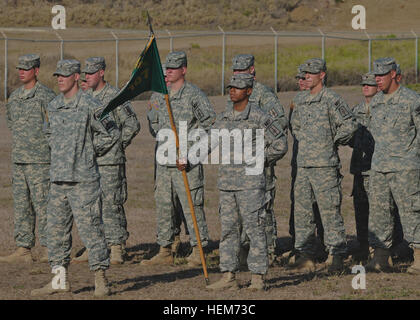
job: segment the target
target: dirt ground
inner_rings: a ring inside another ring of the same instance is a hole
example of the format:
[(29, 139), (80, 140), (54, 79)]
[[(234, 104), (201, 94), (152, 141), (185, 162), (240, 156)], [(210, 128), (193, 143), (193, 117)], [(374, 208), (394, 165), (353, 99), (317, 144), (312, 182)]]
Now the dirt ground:
[[(153, 190), (153, 159), (154, 141), (148, 130), (146, 114), (147, 108), (147, 101), (137, 101), (133, 104), (143, 128), (127, 151), (128, 164), (127, 168), (129, 199), (125, 205), (130, 235), (127, 243), (128, 261), (122, 266), (111, 266), (107, 274), (111, 285), (112, 295), (106, 299), (115, 300), (179, 300), (214, 299), (225, 300), (345, 299), (420, 299), (420, 278), (403, 273), (408, 263), (397, 264), (396, 273), (366, 274), (366, 290), (354, 290), (351, 285), (354, 275), (350, 273), (338, 276), (328, 276), (321, 270), (311, 275), (297, 274), (289, 274), (279, 263), (270, 268), (267, 277), (267, 291), (255, 293), (243, 289), (250, 280), (250, 272), (240, 272), (239, 279), (241, 289), (234, 292), (206, 292), (203, 272), (200, 268), (192, 269), (187, 266), (182, 256), (177, 258), (175, 266), (141, 267), (140, 260), (157, 252), (155, 209)], [(5, 107), (1, 104), (0, 109), (0, 201), (0, 255), (10, 254), (14, 249), (13, 230), (13, 205), (11, 187), (11, 165), (10, 161), (11, 137), (5, 123)], [(36, 261), (31, 265), (18, 265), (0, 264), (0, 299), (31, 299), (30, 291), (41, 286), (50, 281), (52, 276), (50, 265)], [(220, 279), (220, 273), (217, 266), (217, 251), (220, 234), (220, 221), (218, 215), (218, 194), (216, 186), (217, 165), (205, 165), (205, 210), (211, 240), (209, 248), (208, 268), (210, 283)], [(278, 226), (279, 253), (290, 249), (290, 237), (288, 233), (288, 222), (290, 210), (290, 163), (291, 150), (277, 165), (276, 172), (278, 178), (275, 210)], [(44, 299), (67, 299), (84, 300), (93, 298), (94, 278), (86, 265), (70, 265), (69, 271), (72, 293), (53, 295)], [(343, 186), (343, 201), (342, 208), (349, 245), (355, 246), (355, 231), (354, 214), (351, 195), (352, 177), (349, 173), (349, 161), (351, 152), (348, 147), (341, 147), (340, 154), (342, 162)], [(352, 106), (361, 100), (360, 87), (341, 87), (336, 89), (346, 100)], [(218, 113), (224, 109), (226, 97), (210, 97)], [(280, 99), (288, 113), (288, 106), (295, 92), (279, 93)], [(73, 232), (73, 255), (83, 246), (74, 227)], [(188, 238), (183, 230), (182, 237), (184, 255), (189, 251)], [(37, 241), (33, 256), (38, 257), (40, 248)], [(348, 262), (349, 269), (353, 266)]]

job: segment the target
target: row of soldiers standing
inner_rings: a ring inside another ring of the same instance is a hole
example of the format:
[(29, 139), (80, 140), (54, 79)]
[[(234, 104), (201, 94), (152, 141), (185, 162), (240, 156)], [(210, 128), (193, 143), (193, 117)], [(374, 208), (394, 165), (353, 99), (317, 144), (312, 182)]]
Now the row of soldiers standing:
[(6, 106), (8, 126), (12, 132), (13, 191), (14, 203), (14, 236), (18, 249), (10, 255), (0, 258), (0, 262), (31, 262), (33, 258), (31, 250), (35, 243), (35, 218), (37, 218), (39, 238), (42, 247), (41, 262), (49, 262), (54, 271), (60, 267), (61, 285), (56, 289), (51, 282), (42, 288), (33, 290), (31, 294), (35, 296), (53, 293), (57, 290), (63, 292), (71, 291), (67, 273), (72, 245), (71, 232), (74, 219), (89, 258), (89, 267), (95, 274), (95, 296), (104, 296), (109, 294), (105, 272), (110, 263), (119, 264), (123, 262), (123, 250), (128, 236), (126, 219), (123, 205), (127, 198), (127, 184), (125, 170), (125, 149), (140, 130), (140, 124), (130, 104), (121, 105), (99, 122), (99, 117), (105, 105), (120, 91), (104, 81), (105, 61), (102, 57), (87, 58), (84, 70), (89, 88), (86, 92), (79, 90), (78, 83), (81, 71), (80, 61), (74, 60), (59, 60), (55, 73), (60, 93), (57, 97), (54, 92), (37, 81), (40, 68), (40, 56), (32, 54), (19, 57), (19, 79), (24, 85), (12, 93)]
[[(368, 126), (355, 115), (340, 96), (324, 86), (327, 64), (321, 59), (309, 59), (298, 70), (305, 76), (306, 88), (294, 98), (289, 128), (300, 147), (294, 149), (296, 175), (293, 190), (294, 214), (292, 228), (297, 256), (289, 268), (301, 270), (312, 270), (315, 232), (314, 203), (318, 206), (322, 225), (325, 229), (325, 242), (329, 255), (327, 263), (331, 272), (341, 271), (347, 251), (344, 226), (341, 214), (341, 185), (340, 162), (337, 151), (339, 145), (350, 144), (365, 157), (369, 146), (354, 133), (368, 127), (376, 144), (372, 167), (380, 184), (374, 199), (370, 195), (369, 244), (376, 249), (370, 264), (372, 269), (383, 270), (387, 267), (390, 242), (388, 205), (394, 200), (399, 210), (406, 240), (415, 248), (419, 245), (418, 233), (419, 213), (416, 200), (419, 194), (418, 158), (417, 120), (419, 104), (418, 95), (399, 85), (396, 79), (396, 63), (392, 58), (375, 61), (375, 75), (387, 79), (386, 86), (381, 84), (376, 104), (367, 105), (369, 123), (373, 117), (375, 126)], [(213, 289), (236, 287), (235, 273), (239, 270), (242, 247), (248, 246), (248, 266), (252, 274), (250, 289), (263, 289), (270, 256), (274, 255), (277, 228), (273, 211), (276, 178), (274, 174), (274, 165), (287, 151), (287, 129), (289, 125), (282, 106), (273, 92), (255, 80), (254, 56), (250, 55), (237, 55), (233, 61), (233, 76), (229, 84), (230, 96), (225, 112), (217, 116), (207, 98), (199, 88), (186, 81), (187, 59), (184, 52), (173, 52), (166, 57), (166, 79), (170, 93), (169, 99), (174, 111), (175, 122), (187, 121), (188, 129), (201, 128), (207, 131), (212, 128), (266, 129), (266, 164), (263, 174), (252, 178), (244, 174), (245, 166), (238, 168), (220, 165), (218, 186), (220, 191), (219, 209), (221, 218), (220, 267), (225, 276), (208, 288)], [(201, 263), (190, 212), (180, 170), (187, 170), (188, 177), (202, 243), (205, 248), (209, 239), (203, 207), (204, 196), (202, 164), (178, 163), (174, 165), (156, 165), (155, 197), (156, 203), (159, 252), (153, 259), (143, 261), (142, 265), (173, 264), (173, 246), (179, 234), (182, 210), (190, 236), (192, 252), (188, 259), (188, 265), (196, 266)], [(77, 82), (80, 69), (77, 61), (60, 61), (57, 66), (59, 88), (62, 94), (51, 103), (41, 103), (38, 123), (48, 123), (51, 128), (43, 128), (48, 136), (65, 136), (57, 126), (71, 121), (75, 114), (65, 111), (62, 119), (53, 115), (81, 104), (65, 98), (69, 83), (60, 83), (60, 79), (74, 76), (73, 85)], [(104, 203), (108, 184), (121, 192), (113, 194), (112, 204), (120, 205), (119, 224), (126, 232), (118, 233), (119, 227), (111, 227), (109, 232), (118, 234), (118, 245), (108, 242), (114, 255), (120, 258), (128, 235), (122, 205), (126, 198), (126, 187), (116, 181), (124, 181), (125, 171), (123, 163), (108, 163), (114, 170), (109, 173), (110, 180), (104, 181), (107, 171), (102, 170), (100, 187), (92, 184), (80, 192), (92, 194), (103, 192)], [(109, 117), (100, 122), (96, 119), (102, 108), (83, 94), (86, 104), (93, 104), (90, 120), (92, 149), (99, 159), (116, 145), (116, 136), (124, 137), (122, 126)], [(61, 175), (51, 180), (50, 202), (51, 211), (64, 212), (59, 197), (81, 181), (81, 172), (87, 173), (92, 162), (87, 161), (89, 165), (65, 178)], [(148, 116), (151, 133), (156, 136), (160, 129), (171, 128), (163, 95), (153, 94)], [(106, 243), (95, 250), (91, 239), (82, 238), (89, 254), (89, 263), (92, 270), (106, 270), (106, 259), (95, 259), (106, 251)], [(104, 58), (93, 58), (86, 61), (86, 83), (93, 83), (96, 75), (103, 81)], [(67, 266), (69, 262), (68, 246), (57, 263), (52, 252), (58, 252), (49, 239), (63, 234), (53, 231), (48, 240), (40, 243), (51, 246), (49, 262), (53, 266)], [(136, 120), (138, 128), (127, 134), (128, 142), (117, 148), (124, 149), (139, 130), (138, 120), (128, 103), (118, 109), (128, 119)], [(68, 148), (68, 141), (49, 139), (52, 154), (55, 149), (59, 159)], [(65, 161), (57, 162), (55, 171), (51, 155), (51, 174), (72, 171), (66, 165), (74, 162), (66, 156)], [(98, 272), (98, 295), (109, 294), (104, 273)], [(21, 244), (17, 243), (19, 249), (13, 256), (29, 256), (32, 242)], [(61, 225), (68, 231), (69, 221), (50, 218), (54, 226)], [(50, 284), (33, 294), (58, 292)], [(415, 262), (409, 271), (419, 272), (418, 248), (415, 251)], [(409, 193), (399, 189), (401, 177), (405, 186), (410, 185)], [(392, 184), (386, 193), (381, 191), (388, 178)], [(79, 220), (97, 226), (97, 218), (87, 222), (80, 213)], [(78, 225), (77, 206), (73, 207), (69, 196), (69, 202)], [(106, 234), (106, 212), (97, 214), (103, 219)], [(386, 131), (383, 126), (397, 126), (398, 130)], [(8, 106), (8, 118), (12, 107), (12, 95)], [(20, 110), (17, 116), (10, 115), (12, 120), (20, 120)], [(99, 175), (86, 174), (94, 181)], [(26, 122), (27, 117), (22, 117), (20, 125)], [(384, 113), (384, 105), (392, 109)], [(397, 90), (399, 95), (387, 96)], [(400, 106), (393, 109), (387, 104)], [(54, 118), (59, 120), (54, 128)], [(21, 91), (19, 97), (25, 97)]]

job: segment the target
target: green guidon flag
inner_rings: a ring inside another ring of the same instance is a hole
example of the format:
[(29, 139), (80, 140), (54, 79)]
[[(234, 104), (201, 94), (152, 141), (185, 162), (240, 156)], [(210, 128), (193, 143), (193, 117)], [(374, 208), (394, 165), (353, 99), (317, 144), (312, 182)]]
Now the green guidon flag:
[(130, 79), (124, 87), (120, 91), (108, 104), (103, 111), (100, 117), (101, 119), (110, 112), (120, 105), (142, 93), (148, 91), (153, 91), (168, 95), (166, 84), (165, 84), (163, 72), (159, 54), (154, 35), (152, 35), (149, 40), (145, 48), (140, 55), (136, 64), (135, 68), (132, 73)]

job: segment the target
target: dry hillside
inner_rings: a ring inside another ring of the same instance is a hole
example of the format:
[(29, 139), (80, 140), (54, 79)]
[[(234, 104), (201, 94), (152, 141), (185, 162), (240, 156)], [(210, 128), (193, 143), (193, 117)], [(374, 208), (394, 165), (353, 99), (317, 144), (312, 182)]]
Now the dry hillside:
[(307, 0), (238, 0), (233, 2), (229, 0), (95, 0), (83, 1), (77, 0), (1, 0), (0, 5), (0, 27), (50, 27), (53, 15), (51, 9), (53, 5), (58, 4), (65, 6), (67, 13), (67, 27), (93, 27), (123, 29), (145, 29), (145, 11), (148, 10), (154, 19), (154, 25), (156, 29), (217, 29), (218, 24), (228, 30), (266, 30), (272, 27), (278, 30), (313, 30), (319, 27), (328, 30), (351, 31), (351, 21), (353, 17), (351, 10), (353, 5), (360, 4), (366, 6), (367, 16), (367, 28), (371, 31), (395, 30), (408, 31), (418, 28), (417, 18), (420, 7), (420, 2), (416, 0), (321, 0), (317, 1)]

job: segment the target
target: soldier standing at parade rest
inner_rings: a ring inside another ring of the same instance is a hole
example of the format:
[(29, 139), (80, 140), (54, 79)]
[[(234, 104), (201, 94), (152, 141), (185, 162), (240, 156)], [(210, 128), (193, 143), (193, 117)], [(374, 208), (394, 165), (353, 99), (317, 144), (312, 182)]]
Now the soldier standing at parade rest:
[[(195, 234), (190, 209), (184, 184), (182, 174), (177, 168), (176, 163), (168, 162), (164, 164), (164, 155), (159, 153), (159, 149), (165, 142), (160, 139), (158, 133), (158, 145), (156, 159), (157, 163), (155, 187), (155, 194), (157, 217), (157, 241), (160, 246), (159, 253), (149, 260), (143, 260), (141, 265), (173, 264), (172, 245), (174, 241), (175, 230), (173, 214), (174, 210), (174, 193), (179, 199), (187, 222), (188, 230), (190, 234), (190, 243), (193, 248), (192, 252), (187, 259), (189, 266), (197, 266), (201, 265), (200, 253)], [(174, 121), (178, 131), (182, 122), (186, 122), (188, 131), (200, 128), (206, 130), (210, 129), (216, 118), (216, 114), (209, 100), (199, 88), (185, 80), (187, 69), (187, 57), (184, 51), (170, 52), (165, 60), (167, 79), (170, 85), (169, 100), (173, 111)], [(209, 236), (204, 211), (204, 176), (203, 167), (201, 163), (195, 165), (188, 164), (186, 170), (201, 240), (203, 247), (207, 246)], [(156, 132), (166, 129), (171, 130), (168, 112), (166, 108), (159, 108), (158, 113), (151, 125), (155, 128)], [(193, 145), (190, 140), (188, 146)], [(159, 103), (159, 106), (167, 104)]]
[(102, 219), (101, 206), (101, 192), (98, 167), (95, 156), (104, 154), (120, 139), (120, 131), (110, 117), (106, 117), (99, 122), (98, 117), (102, 109), (101, 103), (90, 95), (79, 89), (78, 82), (80, 75), (80, 62), (76, 60), (60, 60), (54, 73), (57, 78), (58, 86), (61, 94), (48, 104), (49, 121), (44, 124), (51, 150), (51, 162), (50, 175), (51, 185), (47, 210), (48, 250), (49, 261), (54, 273), (59, 272), (60, 286), (55, 285), (54, 279), (43, 287), (31, 291), (31, 296), (38, 296), (70, 291), (70, 283), (67, 276), (72, 244), (71, 232), (74, 219), (80, 236), (89, 253), (89, 268), (95, 272), (95, 289), (94, 296), (99, 297), (106, 296), (110, 293), (104, 271), (109, 268), (109, 256)]
[(375, 141), (375, 146), (372, 158), (369, 193), (370, 199), (369, 234), (369, 244), (374, 250), (373, 257), (366, 266), (368, 271), (385, 271), (390, 269), (389, 259), (393, 236), (394, 222), (392, 215), (392, 202), (396, 204), (403, 230), (404, 238), (414, 250), (414, 264), (406, 271), (415, 274), (420, 274), (420, 146), (419, 138), (420, 122), (420, 98), (417, 93), (399, 84), (397, 80), (397, 65), (394, 58), (387, 57), (379, 59), (374, 62), (374, 72), (378, 86), (381, 91), (374, 96), (370, 103), (371, 115), (369, 129)]
[(342, 271), (344, 267), (343, 260), (347, 253), (344, 223), (341, 213), (341, 203), (342, 199), (341, 184), (342, 177), (339, 170), (341, 166), (338, 154), (338, 146), (348, 144), (357, 128), (357, 124), (353, 115), (343, 98), (333, 91), (325, 87), (323, 81), (326, 75), (326, 62), (322, 59), (315, 58), (305, 61), (302, 71), (306, 73), (306, 80), (310, 91), (299, 105), (296, 105), (292, 115), (291, 124), (291, 129), (299, 144), (299, 151), (297, 157), (297, 173), (294, 192), (295, 204), (295, 248), (299, 256), (296, 261), (290, 268), (305, 271), (312, 271), (316, 268), (313, 261), (314, 253), (315, 224), (313, 214), (313, 194), (318, 205), (325, 234), (324, 238), (329, 254), (327, 262), (329, 272), (333, 273)]
[(49, 177), (50, 159), (50, 152), (47, 140), (42, 130), (44, 121), (47, 117), (47, 105), (56, 95), (53, 91), (42, 84), (37, 79), (40, 66), (40, 57), (35, 54), (30, 54), (19, 57), (17, 67), (20, 81), (23, 85), (12, 93), (6, 106), (6, 118), (8, 127), (12, 133), (12, 155), (13, 171), (12, 186), (14, 206), (14, 234), (17, 250), (9, 256), (0, 257), (0, 262), (33, 262), (31, 249), (35, 244), (35, 225), (37, 221), (39, 242), (43, 248), (40, 261), (48, 263), (47, 240), (47, 232), (46, 228), (47, 220), (46, 210), (50, 181)]
[[(295, 204), (294, 197), (294, 187), (296, 179), (297, 167), (297, 156), (299, 147), (299, 143), (292, 134), (293, 140), (291, 167), (291, 178), (292, 176), (290, 196), (291, 202), (291, 208), (289, 220), (289, 233), (292, 238), (292, 245), (294, 249), (295, 238), (294, 217)], [(293, 99), (290, 105), (289, 117), (288, 118), (290, 122), (294, 108), (304, 100), (309, 91), (306, 82), (306, 73), (302, 71), (303, 64), (298, 67), (298, 72), (295, 77), (298, 83), (299, 91)], [(312, 197), (314, 214), (316, 226), (316, 233), (322, 248), (321, 252), (325, 252), (323, 242), (324, 244), (324, 232), (321, 220), (318, 206), (314, 197)], [(292, 250), (283, 254), (286, 259), (287, 263), (291, 264), (295, 263), (296, 256), (296, 252), (293, 248)]]
[(356, 233), (359, 246), (358, 250), (353, 255), (354, 262), (366, 262), (369, 255), (368, 230), (369, 208), (369, 200), (368, 196), (369, 188), (369, 179), (372, 157), (375, 145), (373, 138), (368, 129), (371, 114), (370, 107), (370, 102), (377, 92), (377, 85), (374, 74), (370, 72), (363, 75), (361, 83), (364, 101), (356, 105), (352, 110), (358, 123), (358, 128), (350, 145), (353, 149), (350, 167), (350, 173), (354, 175), (353, 188), (352, 193), (355, 213), (356, 227)]
[[(232, 61), (232, 66), (233, 74), (246, 73), (250, 74), (254, 76), (253, 89), (249, 100), (253, 101), (265, 112), (273, 119), (278, 120), (281, 125), (283, 131), (287, 131), (288, 121), (285, 115), (284, 109), (277, 96), (270, 88), (255, 80), (256, 76), (256, 72), (254, 62), (255, 60), (253, 55), (249, 54), (239, 54), (234, 57)], [(266, 215), (267, 213), (266, 223), (267, 243), (270, 265), (274, 262), (277, 236), (277, 226), (274, 211), (274, 204), (276, 189), (275, 162), (271, 162), (270, 166), (266, 166), (265, 170), (266, 180), (266, 201)], [(248, 239), (242, 239), (243, 246), (241, 252), (241, 260), (245, 260), (247, 248)]]
[[(171, 195), (174, 197), (173, 201), (174, 205), (173, 209), (174, 211), (172, 215), (174, 219), (174, 240), (171, 247), (172, 253), (176, 256), (179, 252), (181, 241), (180, 235), (181, 231), (181, 225), (184, 224), (186, 234), (189, 235), (187, 224), (182, 208), (181, 204), (177, 195), (174, 193)], [(158, 110), (161, 108), (166, 108), (166, 102), (163, 94), (156, 92), (154, 92), (150, 98), (149, 106), (149, 110), (147, 114), (149, 125), (149, 130), (152, 136), (156, 138), (158, 131), (157, 124), (158, 126)], [(162, 63), (162, 69), (164, 77), (165, 83), (167, 86), (169, 92), (170, 90), (170, 85), (167, 80), (166, 71), (166, 65)], [(156, 143), (155, 146), (154, 176), (154, 182), (156, 179), (156, 154), (158, 143)]]
[[(127, 147), (140, 130), (140, 124), (130, 103), (126, 102), (113, 110), (108, 116), (115, 122), (121, 132), (121, 136), (118, 142), (114, 144), (110, 150), (96, 159), (99, 167), (100, 181), (102, 193), (102, 218), (104, 225), (107, 243), (111, 250), (110, 259), (111, 264), (121, 264), (125, 261), (123, 252), (129, 235), (127, 228), (127, 222), (125, 212), (123, 205), (127, 199), (127, 191), (126, 162), (125, 151)], [(104, 78), (106, 66), (104, 57), (90, 57), (85, 62), (85, 67), (82, 71), (85, 75), (88, 88), (86, 92), (101, 102), (103, 109), (118, 94), (119, 90), (108, 83)], [(88, 258), (88, 254), (86, 250), (83, 255), (72, 260), (72, 262), (86, 262)]]
[[(268, 268), (268, 260), (266, 240), (266, 177), (262, 162), (260, 172), (251, 173), (246, 170), (253, 165), (243, 161), (241, 165), (233, 161), (236, 157), (234, 143), (237, 138), (230, 135), (230, 164), (220, 164), (218, 177), (219, 199), (219, 211), (221, 223), (221, 236), (219, 249), (220, 255), (220, 270), (224, 273), (221, 279), (206, 288), (215, 290), (228, 289), (239, 289), (234, 275), (239, 269), (239, 261), (238, 257), (241, 244), (241, 228), (250, 241), (250, 248), (247, 260), (248, 267), (251, 272), (251, 284), (248, 288), (254, 290), (264, 290), (264, 277)], [(232, 76), (229, 86), (230, 98), (225, 112), (219, 115), (212, 128), (231, 132), (240, 130), (243, 142), (246, 130), (252, 130), (253, 137), (258, 129), (264, 129), (263, 142), (253, 138), (252, 154), (256, 153), (257, 143), (264, 143), (264, 163), (270, 164), (282, 158), (287, 151), (287, 137), (279, 120), (273, 118), (267, 114), (253, 101), (249, 100), (253, 89), (253, 76), (249, 74), (238, 74)]]

